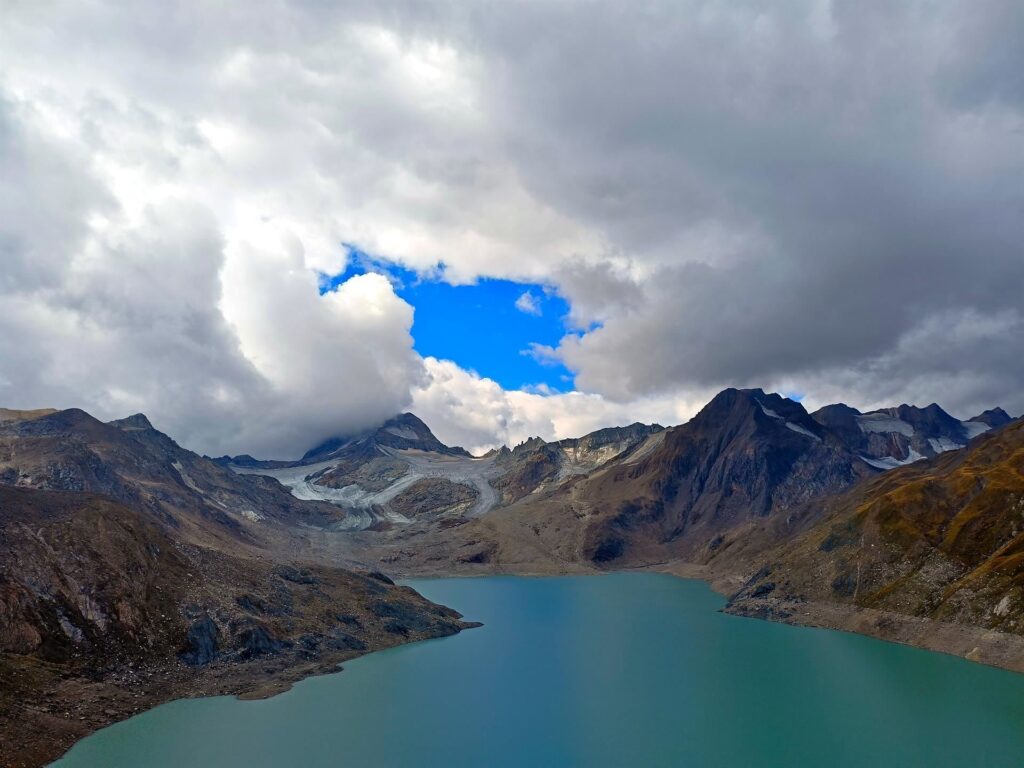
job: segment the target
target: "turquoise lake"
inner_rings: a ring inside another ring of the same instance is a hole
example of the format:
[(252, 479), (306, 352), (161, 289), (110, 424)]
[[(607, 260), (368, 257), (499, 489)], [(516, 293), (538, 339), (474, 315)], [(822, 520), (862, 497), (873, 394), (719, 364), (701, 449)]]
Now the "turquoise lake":
[(343, 672), (305, 680), (283, 695), (260, 702), (224, 697), (172, 702), (106, 729), (77, 744), (56, 766), (124, 768), (335, 766), (843, 766), (1024, 766), (1024, 676), (945, 656), (844, 633), (787, 626), (721, 614), (722, 599), (702, 583), (658, 574), (616, 574), (598, 577), (437, 579), (408, 582), (425, 595), (486, 624), (453, 637), (404, 646), (347, 662)]

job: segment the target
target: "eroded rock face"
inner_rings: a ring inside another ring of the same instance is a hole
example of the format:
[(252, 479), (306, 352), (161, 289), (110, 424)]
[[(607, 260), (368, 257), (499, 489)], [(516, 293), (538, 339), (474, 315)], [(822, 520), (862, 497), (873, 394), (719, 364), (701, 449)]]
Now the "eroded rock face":
[(236, 633), (234, 643), (238, 659), (244, 660), (251, 659), (259, 656), (276, 654), (283, 649), (292, 646), (291, 642), (275, 637), (263, 626), (253, 621), (242, 626)]
[(446, 515), (460, 516), (472, 508), (481, 495), (474, 486), (438, 477), (428, 477), (417, 481), (388, 502), (389, 509), (409, 519), (435, 518)]
[(578, 478), (586, 476), (612, 461), (626, 456), (636, 449), (649, 437), (662, 431), (662, 427), (656, 424), (648, 425), (636, 423), (628, 426), (605, 428), (579, 438), (566, 439), (549, 443), (538, 437), (531, 438), (510, 451), (506, 449), (495, 454), (496, 463), (503, 469), (502, 474), (492, 482), (505, 504), (513, 503), (528, 496), (551, 491)]
[(219, 630), (215, 622), (208, 616), (203, 616), (189, 626), (186, 636), (186, 649), (181, 656), (182, 660), (187, 664), (194, 666), (202, 666), (211, 662), (216, 658), (218, 650), (218, 642)]

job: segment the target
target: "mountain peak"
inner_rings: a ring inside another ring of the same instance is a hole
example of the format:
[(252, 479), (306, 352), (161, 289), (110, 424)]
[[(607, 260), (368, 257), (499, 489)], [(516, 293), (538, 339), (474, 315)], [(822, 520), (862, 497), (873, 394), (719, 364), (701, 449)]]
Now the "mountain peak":
[(153, 430), (153, 425), (145, 415), (141, 413), (137, 413), (130, 416), (120, 419), (109, 421), (108, 424), (126, 431)]
[(856, 417), (861, 415), (860, 411), (843, 403), (837, 403), (824, 406), (811, 414), (811, 418), (828, 428), (849, 429), (856, 427)]
[(759, 412), (769, 417), (797, 421), (808, 420), (807, 412), (800, 403), (775, 393), (765, 393), (761, 388), (740, 389), (728, 388), (718, 393), (693, 419), (697, 422), (710, 420), (719, 421), (735, 414), (755, 414)]
[(333, 437), (324, 441), (306, 453), (301, 460), (306, 463), (332, 456), (352, 446), (369, 447), (385, 447), (393, 449), (413, 449), (455, 455), (469, 455), (462, 447), (449, 447), (438, 440), (427, 425), (413, 413), (405, 412), (394, 416), (375, 428), (347, 437)]
[(991, 428), (1002, 426), (1014, 420), (1005, 410), (998, 406), (987, 410), (967, 420), (970, 422), (979, 422), (987, 425)]
[(437, 440), (429, 428), (421, 419), (411, 412), (406, 412), (397, 415), (386, 421), (376, 430), (377, 433), (384, 432), (391, 434), (404, 436), (408, 439), (418, 439)]

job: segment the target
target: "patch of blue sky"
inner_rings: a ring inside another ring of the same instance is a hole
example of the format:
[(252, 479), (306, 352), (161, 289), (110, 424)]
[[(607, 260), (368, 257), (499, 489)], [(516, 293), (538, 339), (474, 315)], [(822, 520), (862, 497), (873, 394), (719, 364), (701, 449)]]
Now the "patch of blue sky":
[(321, 293), (329, 291), (352, 276), (372, 272), (384, 274), (392, 283), (397, 294), (414, 307), (413, 339), (416, 351), (421, 355), (450, 360), (498, 383), (505, 389), (547, 388), (556, 392), (573, 389), (572, 373), (559, 362), (531, 353), (535, 346), (554, 347), (567, 332), (565, 319), (569, 310), (567, 302), (544, 285), (485, 278), (468, 285), (451, 285), (443, 280), (443, 267), (425, 275), (368, 256), (350, 247), (350, 257), (346, 270), (336, 276), (321, 275)]

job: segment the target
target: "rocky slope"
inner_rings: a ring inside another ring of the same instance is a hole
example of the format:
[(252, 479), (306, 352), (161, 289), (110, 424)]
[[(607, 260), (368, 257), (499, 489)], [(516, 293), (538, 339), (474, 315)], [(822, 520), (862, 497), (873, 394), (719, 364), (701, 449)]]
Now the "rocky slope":
[(229, 543), (252, 538), (246, 524), (269, 518), (276, 521), (330, 523), (344, 518), (344, 510), (329, 504), (303, 505), (277, 484), (260, 479), (242, 478), (211, 461), (179, 447), (172, 439), (157, 430), (140, 414), (107, 424), (76, 408), (0, 423), (0, 484), (45, 490), (86, 491), (106, 495), (133, 508), (142, 509), (187, 536), (196, 534), (209, 544), (214, 539)]
[(218, 692), (260, 691), (326, 669), (353, 655), (407, 641), (450, 634), (466, 626), (458, 615), (373, 572), (363, 573), (283, 555), (274, 531), (325, 525), (344, 512), (333, 506), (299, 501), (271, 479), (241, 477), (176, 445), (140, 416), (106, 425), (77, 410), (8, 416), (0, 430), (0, 744), (20, 744), (17, 751), (3, 749), (0, 765), (37, 766), (58, 756), (75, 739), (110, 722), (169, 698)]
[(863, 610), (902, 615), (1024, 637), (1024, 422), (1016, 422), (978, 438), (968, 448), (884, 474), (837, 497), (823, 501), (819, 522), (762, 554), (762, 566), (732, 600), (732, 610), (747, 613), (790, 613), (809, 603), (837, 603)]
[(532, 495), (544, 493), (578, 476), (590, 474), (603, 465), (632, 453), (649, 437), (662, 431), (663, 427), (657, 424), (649, 425), (635, 423), (629, 426), (605, 428), (583, 436), (549, 443), (538, 437), (534, 437), (510, 450), (506, 448), (495, 452), (495, 462), (503, 472), (493, 483), (499, 492), (502, 502), (508, 504)]

